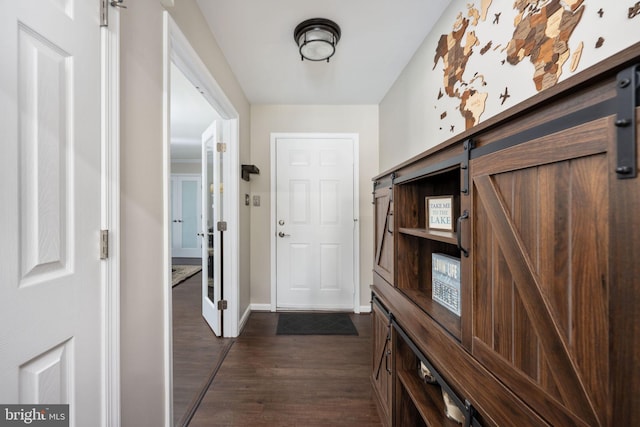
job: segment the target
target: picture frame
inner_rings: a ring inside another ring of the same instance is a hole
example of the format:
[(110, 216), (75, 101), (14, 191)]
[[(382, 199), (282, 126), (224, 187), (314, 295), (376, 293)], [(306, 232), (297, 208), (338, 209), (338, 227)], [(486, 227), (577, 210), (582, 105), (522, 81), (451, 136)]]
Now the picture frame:
[(453, 216), (454, 208), (454, 196), (440, 196), (426, 197), (425, 200), (426, 224), (426, 228), (430, 230), (450, 231), (454, 231), (454, 220)]

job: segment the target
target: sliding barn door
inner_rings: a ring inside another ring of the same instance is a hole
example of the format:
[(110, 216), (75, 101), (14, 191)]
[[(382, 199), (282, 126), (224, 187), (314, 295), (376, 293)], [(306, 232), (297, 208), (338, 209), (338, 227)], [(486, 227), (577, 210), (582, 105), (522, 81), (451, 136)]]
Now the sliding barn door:
[(374, 234), (375, 242), (374, 265), (374, 270), (388, 282), (393, 285), (394, 281), (393, 275), (394, 271), (393, 261), (394, 259), (393, 224), (393, 199), (392, 180), (390, 176), (389, 178), (378, 181), (374, 184)]
[(527, 396), (527, 403), (567, 425), (602, 425), (606, 424), (609, 375), (608, 249), (609, 241), (609, 184), (613, 174), (608, 154), (612, 146), (612, 118), (604, 118), (480, 157), (472, 161), (473, 245), (473, 354), (517, 394)]

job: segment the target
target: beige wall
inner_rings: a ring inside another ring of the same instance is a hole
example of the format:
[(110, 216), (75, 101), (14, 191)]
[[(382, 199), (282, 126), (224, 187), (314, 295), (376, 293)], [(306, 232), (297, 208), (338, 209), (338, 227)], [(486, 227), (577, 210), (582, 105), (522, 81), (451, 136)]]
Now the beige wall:
[[(528, 56), (524, 56), (520, 62), (513, 65), (507, 60), (508, 46), (514, 35), (514, 22), (527, 21), (529, 11), (522, 18), (512, 2), (453, 0), (423, 42), (380, 104), (380, 172), (459, 134), (466, 128), (482, 122), (535, 95), (538, 91), (533, 79), (535, 68)], [(557, 82), (565, 80), (631, 45), (640, 41), (637, 18), (628, 19), (628, 6), (622, 2), (609, 2), (603, 15), (596, 13), (603, 5), (596, 0), (584, 0), (573, 13), (581, 14), (578, 23), (566, 42), (569, 51), (561, 55), (567, 62), (558, 61), (561, 71), (557, 77)], [(449, 84), (452, 90), (449, 96), (444, 87), (445, 81), (453, 71), (445, 68), (445, 61), (437, 49), (441, 36), (449, 36), (450, 43), (452, 30), (460, 28), (460, 19), (470, 19), (460, 45), (471, 50), (467, 63), (459, 58), (445, 58), (462, 67), (454, 72), (460, 76), (456, 84)], [(463, 94), (474, 92), (487, 98), (473, 107), (474, 114), (480, 114), (474, 124), (467, 124), (461, 112)], [(554, 79), (545, 80), (545, 85), (551, 86), (555, 83)], [(569, 13), (568, 1), (561, 5)], [(507, 88), (508, 99), (500, 98)], [(596, 48), (599, 37), (604, 43)], [(472, 46), (470, 40), (476, 38), (478, 42)]]
[(378, 162), (378, 109), (377, 105), (351, 106), (311, 106), (289, 105), (252, 105), (251, 110), (251, 162), (260, 168), (260, 175), (251, 175), (251, 195), (260, 195), (262, 205), (258, 207), (251, 206), (251, 303), (256, 304), (271, 304), (270, 287), (271, 268), (270, 263), (270, 232), (271, 220), (270, 193), (271, 189), (270, 146), (270, 133), (299, 133), (303, 132), (328, 133), (358, 133), (360, 150), (359, 159), (360, 176), (359, 180), (360, 208), (360, 306), (367, 306), (370, 299), (370, 286), (372, 278), (373, 228), (371, 202), (371, 177), (376, 173)]
[[(153, 427), (165, 425), (165, 394), (164, 347), (165, 325), (163, 277), (163, 239), (164, 221), (162, 137), (163, 63), (163, 9), (157, 0), (137, 0), (129, 3), (121, 16), (121, 299), (121, 356), (122, 426)], [(247, 101), (203, 19), (194, 0), (181, 0), (169, 11), (240, 114), (240, 163), (249, 161), (249, 141), (250, 109)], [(249, 213), (240, 211), (240, 296), (241, 308), (249, 305)], [(240, 193), (248, 192), (248, 186), (240, 183)]]

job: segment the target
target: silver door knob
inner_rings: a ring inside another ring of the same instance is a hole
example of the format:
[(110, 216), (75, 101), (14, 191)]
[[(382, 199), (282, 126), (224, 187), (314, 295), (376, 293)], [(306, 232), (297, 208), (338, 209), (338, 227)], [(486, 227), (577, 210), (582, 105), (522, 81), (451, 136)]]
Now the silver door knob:
[(289, 234), (285, 234), (285, 233), (281, 231), (281, 232), (278, 233), (278, 236), (282, 238), (290, 236)]

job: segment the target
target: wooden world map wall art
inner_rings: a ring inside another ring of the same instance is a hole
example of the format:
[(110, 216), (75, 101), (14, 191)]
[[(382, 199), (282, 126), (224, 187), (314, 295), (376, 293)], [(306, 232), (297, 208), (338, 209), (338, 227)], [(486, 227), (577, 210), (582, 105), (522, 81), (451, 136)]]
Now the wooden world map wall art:
[[(437, 101), (446, 96), (455, 102), (455, 106), (464, 120), (466, 130), (479, 123), (490, 96), (501, 106), (510, 102), (509, 85), (498, 91), (488, 90), (485, 76), (480, 70), (474, 72), (471, 78), (466, 77), (471, 73), (467, 70), (472, 54), (484, 56), (490, 52), (498, 51), (504, 56), (496, 61), (497, 66), (518, 66), (524, 61), (529, 61), (533, 66), (531, 81), (536, 91), (541, 91), (556, 85), (563, 71), (563, 66), (568, 62), (569, 72), (577, 71), (585, 46), (584, 41), (574, 41), (570, 49), (570, 40), (585, 14), (587, 0), (514, 0), (513, 7), (515, 18), (512, 22), (503, 22), (506, 10), (492, 10), (493, 0), (480, 0), (466, 3), (466, 10), (458, 14), (452, 26), (452, 31), (439, 37), (433, 61), (433, 71), (442, 63), (442, 85), (437, 96)], [(501, 42), (494, 40), (481, 40), (480, 34), (489, 33), (478, 26), (512, 25), (511, 38)], [(640, 16), (640, 1), (629, 6), (628, 19)], [(588, 11), (596, 19), (604, 18), (605, 7)], [(591, 45), (598, 49), (604, 45), (605, 38), (599, 35)], [(453, 117), (441, 108), (439, 113), (440, 121)], [(449, 131), (454, 133), (455, 125), (448, 124)], [(496, 2), (501, 8), (507, 2)], [(491, 19), (486, 20), (491, 12)], [(524, 84), (520, 81), (513, 84)]]

